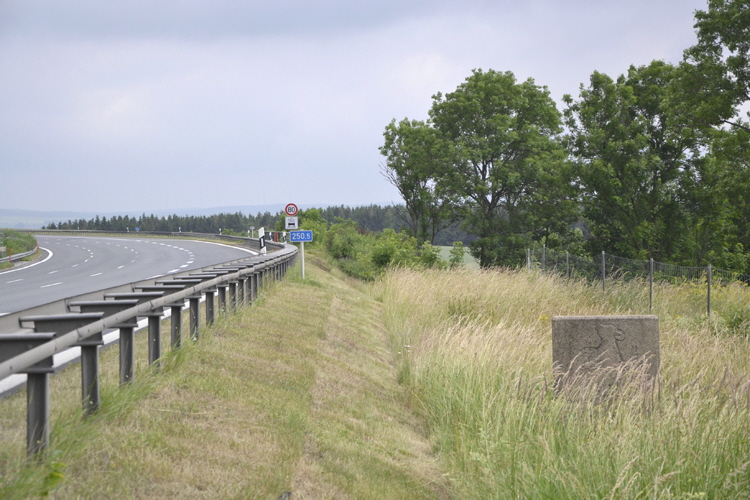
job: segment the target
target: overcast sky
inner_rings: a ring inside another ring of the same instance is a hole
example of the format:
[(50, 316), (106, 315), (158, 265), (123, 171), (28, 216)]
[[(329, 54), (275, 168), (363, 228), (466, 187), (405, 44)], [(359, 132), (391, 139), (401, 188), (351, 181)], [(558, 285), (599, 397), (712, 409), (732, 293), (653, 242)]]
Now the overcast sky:
[(104, 213), (296, 202), (301, 206), (351, 205), (400, 202), (397, 191), (380, 175), (382, 132), (392, 118), (426, 119), (432, 94), (451, 92), (476, 68), (512, 71), (520, 81), (530, 77), (549, 90), (558, 103), (565, 92), (575, 95), (594, 69), (616, 77), (632, 64), (643, 65), (657, 59), (678, 63), (684, 50), (695, 42), (693, 11), (706, 8), (706, 0), (463, 0), (459, 1), (251, 0), (0, 0), (0, 208), (99, 212)]

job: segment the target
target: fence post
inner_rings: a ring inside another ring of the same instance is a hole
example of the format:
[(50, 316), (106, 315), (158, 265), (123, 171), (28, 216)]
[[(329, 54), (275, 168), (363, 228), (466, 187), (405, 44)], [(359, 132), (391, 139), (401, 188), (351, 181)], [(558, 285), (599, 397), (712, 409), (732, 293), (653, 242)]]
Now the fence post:
[(602, 283), (603, 291), (606, 291), (606, 266), (605, 255), (605, 251), (602, 251)]
[(710, 262), (707, 267), (707, 313), (710, 318), (711, 312), (711, 291), (712, 271), (712, 267)]
[(569, 251), (566, 251), (566, 276), (569, 280), (570, 276), (569, 255)]
[(649, 310), (651, 313), (653, 305), (653, 289), (654, 267), (654, 262), (653, 258), (650, 258), (649, 265)]
[(542, 273), (545, 274), (546, 272), (546, 244), (543, 245), (542, 260)]
[(531, 268), (531, 261), (530, 250), (528, 247), (526, 250), (527, 270), (530, 270)]

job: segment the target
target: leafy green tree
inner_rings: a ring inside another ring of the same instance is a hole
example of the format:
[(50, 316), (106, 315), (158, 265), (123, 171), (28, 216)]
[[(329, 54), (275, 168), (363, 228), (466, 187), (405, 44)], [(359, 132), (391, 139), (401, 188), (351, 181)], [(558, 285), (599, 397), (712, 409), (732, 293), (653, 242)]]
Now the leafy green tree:
[(668, 87), (676, 71), (674, 67), (661, 61), (654, 61), (648, 66), (632, 67), (615, 81), (605, 74), (593, 72), (588, 89), (581, 86), (579, 99), (575, 102), (568, 94), (564, 98), (566, 103), (565, 120), (570, 133), (567, 139), (571, 156), (575, 159), (577, 179), (580, 184), (582, 205), (593, 237), (588, 241), (590, 250), (596, 252), (603, 250), (632, 258), (670, 259), (679, 256), (685, 244), (688, 219), (680, 201), (684, 194), (682, 189), (684, 178), (691, 170), (700, 144), (695, 133), (674, 119), (665, 99)]
[(522, 260), (534, 219), (533, 210), (535, 194), (544, 188), (545, 172), (552, 174), (557, 164), (551, 160), (559, 149), (556, 137), (560, 131), (561, 117), (546, 87), (537, 86), (531, 78), (518, 84), (513, 73), (475, 70), (454, 92), (444, 95), (439, 93), (434, 96), (430, 115), (433, 125), (452, 145), (451, 166), (440, 181), (455, 200), (467, 231), (478, 236), (471, 244), (471, 252), (479, 261), (481, 266), (516, 264)]
[(382, 168), (383, 175), (398, 190), (404, 200), (407, 214), (401, 218), (407, 225), (411, 233), (419, 241), (433, 242), (438, 232), (448, 225), (453, 219), (451, 202), (437, 180), (445, 170), (449, 157), (450, 144), (442, 139), (436, 130), (424, 122), (405, 119), (397, 123), (394, 119), (386, 128), (384, 134), (385, 142), (379, 151), (387, 159)]
[(681, 112), (699, 125), (722, 124), (750, 133), (750, 126), (747, 122), (750, 112), (745, 110), (745, 120), (741, 118), (743, 105), (750, 103), (750, 2), (746, 0), (708, 0), (708, 10), (698, 10), (695, 14), (698, 43), (685, 51), (680, 76), (674, 84), (679, 91)]
[(712, 131), (709, 152), (696, 176), (692, 177), (687, 187), (690, 194), (692, 219), (693, 244), (692, 251), (696, 265), (704, 265), (709, 262), (718, 267), (750, 274), (750, 256), (747, 252), (750, 247), (750, 229), (747, 222), (750, 218), (750, 134), (740, 129), (717, 129)]
[(747, 222), (750, 217), (750, 122), (750, 2), (746, 0), (708, 0), (708, 9), (696, 11), (695, 15), (698, 43), (685, 51), (679, 77), (672, 82), (671, 105), (696, 129), (714, 126), (705, 147), (709, 152), (700, 172), (690, 181), (693, 239), (693, 254), (700, 265), (707, 260), (716, 265), (744, 272), (750, 271), (746, 252), (750, 247), (750, 233)]

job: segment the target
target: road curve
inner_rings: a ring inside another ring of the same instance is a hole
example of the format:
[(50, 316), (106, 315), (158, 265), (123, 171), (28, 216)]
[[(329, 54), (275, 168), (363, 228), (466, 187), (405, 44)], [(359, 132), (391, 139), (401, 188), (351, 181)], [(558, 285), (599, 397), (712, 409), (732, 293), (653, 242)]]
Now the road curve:
[(190, 240), (151, 238), (84, 236), (58, 236), (44, 235), (36, 237), (40, 247), (47, 254), (35, 262), (0, 272), (0, 316), (32, 307), (94, 291), (152, 278), (201, 268), (256, 254), (248, 249), (216, 243)]

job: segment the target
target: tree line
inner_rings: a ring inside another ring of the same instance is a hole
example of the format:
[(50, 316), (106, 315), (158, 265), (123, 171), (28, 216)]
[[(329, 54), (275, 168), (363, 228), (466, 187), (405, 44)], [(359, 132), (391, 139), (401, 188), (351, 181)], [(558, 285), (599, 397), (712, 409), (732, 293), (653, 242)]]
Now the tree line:
[(709, 0), (707, 8), (694, 13), (698, 42), (684, 51), (683, 60), (676, 65), (661, 61), (631, 68), (615, 78), (595, 70), (577, 96), (565, 95), (561, 112), (545, 87), (530, 79), (518, 83), (513, 73), (476, 69), (454, 92), (433, 95), (428, 120), (393, 120), (384, 130), (382, 174), (400, 191), (407, 214), (407, 229), (421, 241), (433, 242), (444, 228), (457, 224), (475, 238), (469, 247), (482, 266), (515, 265), (523, 261), (525, 248), (535, 243), (575, 253), (599, 254), (602, 250), (628, 258), (657, 260), (687, 265), (703, 265), (708, 262), (727, 269), (750, 273), (750, 112), (750, 0)]
[[(189, 232), (216, 234), (220, 231), (224, 234), (247, 234), (250, 228), (283, 229), (283, 212), (273, 214), (268, 211), (254, 215), (239, 213), (221, 213), (208, 216), (184, 216), (172, 215), (159, 217), (143, 214), (139, 217), (123, 216), (98, 216), (88, 219), (62, 221), (45, 225), (42, 229), (53, 229), (111, 231), (123, 232), (132, 231)], [(407, 226), (405, 221), (408, 217), (404, 205), (393, 205), (383, 206), (372, 204), (364, 206), (352, 207), (342, 205), (313, 209), (325, 223), (321, 228), (325, 230), (330, 225), (342, 220), (354, 221), (362, 231), (381, 232), (386, 229), (392, 229), (399, 232)], [(450, 245), (455, 241), (471, 240), (470, 236), (463, 231), (455, 227), (450, 230), (444, 231), (436, 244)]]

